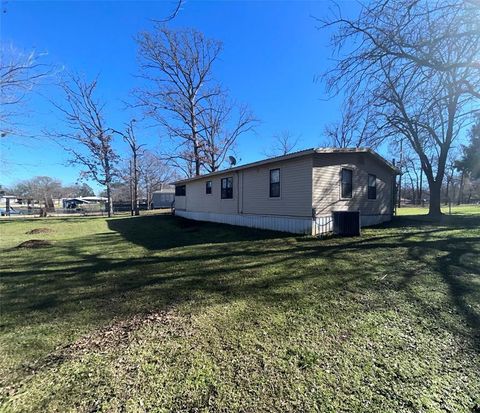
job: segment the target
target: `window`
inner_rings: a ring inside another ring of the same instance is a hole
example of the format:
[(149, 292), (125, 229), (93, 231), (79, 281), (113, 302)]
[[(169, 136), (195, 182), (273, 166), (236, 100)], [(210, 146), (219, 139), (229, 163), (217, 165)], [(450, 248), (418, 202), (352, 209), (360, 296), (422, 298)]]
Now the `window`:
[(376, 191), (377, 193), (377, 186), (376, 179), (376, 175), (370, 174), (368, 176), (368, 199), (370, 199), (375, 200), (377, 196)]
[(175, 196), (185, 196), (186, 194), (186, 185), (179, 185), (175, 187)]
[(271, 170), (270, 171), (270, 183), (269, 196), (272, 197), (280, 197), (280, 169), (273, 169)]
[(212, 192), (212, 181), (206, 181), (206, 194), (211, 194)]
[(232, 176), (227, 178), (222, 178), (221, 181), (221, 199), (232, 199), (233, 197), (233, 180)]
[(353, 172), (352, 170), (343, 168), (341, 172), (341, 197), (344, 198), (351, 198), (352, 196), (352, 180)]

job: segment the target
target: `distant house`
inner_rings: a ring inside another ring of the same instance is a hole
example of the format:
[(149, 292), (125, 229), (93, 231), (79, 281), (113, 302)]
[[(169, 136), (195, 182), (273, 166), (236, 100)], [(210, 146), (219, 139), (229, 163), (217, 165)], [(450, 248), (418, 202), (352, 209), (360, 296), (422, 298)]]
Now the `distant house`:
[(336, 211), (359, 211), (362, 226), (374, 225), (391, 219), (393, 213), (395, 176), (398, 172), (396, 168), (375, 152), (369, 149), (310, 149), (301, 151), (175, 182), (175, 215), (195, 220), (210, 221), (243, 226), (306, 234), (318, 234), (330, 231), (332, 213)]
[(79, 208), (86, 205), (105, 205), (107, 201), (107, 198), (103, 197), (87, 196), (89, 197), (67, 198), (63, 198), (62, 201), (63, 208), (68, 209), (74, 209)]
[(160, 190), (153, 192), (152, 197), (152, 208), (156, 209), (159, 208), (170, 208), (175, 198), (175, 190), (173, 186)]
[(20, 204), (21, 206), (21, 200), (17, 196), (11, 195), (7, 195), (3, 194), (1, 195), (0, 196), (0, 214), (1, 216), (13, 214), (17, 213), (16, 209), (12, 207), (15, 204)]

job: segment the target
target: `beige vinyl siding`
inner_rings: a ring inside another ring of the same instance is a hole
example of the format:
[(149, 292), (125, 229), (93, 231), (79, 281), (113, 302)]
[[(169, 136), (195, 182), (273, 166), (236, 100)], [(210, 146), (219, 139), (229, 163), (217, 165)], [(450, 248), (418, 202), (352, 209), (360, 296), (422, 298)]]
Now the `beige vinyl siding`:
[[(209, 212), (230, 214), (233, 213), (238, 213), (238, 172), (227, 172), (224, 174), (207, 177), (186, 183), (186, 200), (185, 209), (186, 211)], [(221, 199), (221, 178), (232, 177), (233, 179), (233, 199)], [(212, 181), (212, 189), (211, 194), (206, 194), (206, 181)]]
[[(331, 154), (315, 154), (313, 162), (313, 203), (317, 216), (328, 215), (333, 211), (350, 210), (359, 210), (362, 215), (390, 214), (392, 206), (392, 172), (378, 160), (364, 153), (333, 153)], [(353, 170), (353, 185), (352, 198), (346, 199), (341, 198), (341, 168), (347, 168)], [(377, 199), (373, 200), (368, 199), (368, 174), (376, 174), (377, 182)]]
[[(311, 217), (312, 193), (312, 154), (301, 157), (237, 171), (227, 171), (221, 174), (197, 179), (186, 183), (186, 197), (176, 197), (175, 206), (179, 210), (228, 214), (236, 213), (243, 214), (268, 215), (276, 215), (296, 217)], [(270, 198), (270, 170), (280, 168), (280, 198)], [(233, 199), (221, 199), (221, 179), (227, 177), (233, 177)], [(212, 181), (212, 194), (206, 194), (205, 188), (208, 180)]]
[(185, 210), (186, 206), (186, 196), (175, 196), (174, 200), (175, 204), (175, 209), (181, 210)]
[[(312, 193), (312, 165), (313, 159), (312, 154), (298, 158), (272, 163), (258, 167), (253, 168), (249, 168), (239, 172), (241, 181), (243, 181), (243, 192), (241, 195), (240, 211), (245, 214), (274, 215), (297, 217), (311, 217)], [(270, 198), (270, 170), (280, 168), (280, 197)]]

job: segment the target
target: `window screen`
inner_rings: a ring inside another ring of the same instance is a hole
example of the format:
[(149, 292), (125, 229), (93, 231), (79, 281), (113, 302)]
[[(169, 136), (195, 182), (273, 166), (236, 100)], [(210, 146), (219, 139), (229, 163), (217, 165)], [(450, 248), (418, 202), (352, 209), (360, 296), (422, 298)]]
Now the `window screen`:
[(269, 196), (272, 197), (280, 197), (280, 169), (273, 169), (271, 170), (270, 171), (270, 181)]
[(377, 184), (376, 175), (370, 174), (368, 176), (368, 199), (376, 199), (377, 195)]
[(221, 198), (224, 199), (232, 199), (233, 197), (233, 180), (232, 176), (227, 178), (222, 178), (221, 181)]
[(341, 174), (341, 197), (344, 198), (351, 198), (352, 196), (352, 183), (353, 171), (349, 169), (342, 169)]
[(179, 185), (175, 187), (175, 196), (185, 196), (186, 194), (186, 185)]

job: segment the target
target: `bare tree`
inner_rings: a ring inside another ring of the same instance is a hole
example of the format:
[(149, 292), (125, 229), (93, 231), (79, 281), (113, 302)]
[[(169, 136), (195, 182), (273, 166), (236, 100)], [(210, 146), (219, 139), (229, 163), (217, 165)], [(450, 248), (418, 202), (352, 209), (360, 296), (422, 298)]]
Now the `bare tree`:
[(139, 159), (142, 155), (143, 148), (145, 145), (139, 143), (134, 130), (135, 119), (132, 119), (126, 126), (124, 131), (118, 131), (112, 128), (112, 132), (121, 136), (128, 145), (131, 153), (131, 159), (129, 163), (129, 178), (132, 188), (132, 206), (131, 213), (136, 216), (140, 215), (139, 208), (139, 198), (138, 194), (139, 190)]
[(477, 115), (470, 131), (470, 142), (466, 145), (462, 145), (462, 156), (457, 159), (454, 163), (455, 169), (460, 172), (460, 184), (457, 203), (459, 204), (463, 202), (463, 196), (465, 184), (465, 181), (469, 181), (471, 189), (478, 189), (480, 181), (480, 114)]
[(209, 172), (213, 172), (219, 169), (225, 161), (227, 155), (231, 152), (240, 136), (254, 129), (258, 121), (257, 120), (247, 106), (236, 106), (230, 102), (225, 94), (212, 96), (205, 100), (205, 105), (199, 116), (201, 143), (202, 165)]
[(76, 183), (71, 185), (63, 187), (62, 194), (63, 197), (91, 197), (95, 196), (95, 194), (93, 190), (88, 184), (84, 183)]
[(220, 42), (207, 38), (200, 32), (193, 29), (175, 30), (157, 25), (154, 31), (141, 33), (137, 38), (142, 77), (148, 81), (146, 87), (136, 92), (138, 103), (145, 109), (146, 114), (154, 118), (164, 129), (168, 135), (175, 143), (175, 147), (170, 156), (187, 174), (200, 175), (202, 164), (202, 148), (201, 135), (202, 131), (199, 121), (206, 100), (221, 93), (220, 88), (212, 82), (212, 70), (213, 64), (221, 52), (222, 46)]
[(62, 132), (49, 133), (71, 156), (70, 162), (86, 168), (82, 171), (82, 177), (91, 179), (106, 188), (107, 196), (107, 210), (109, 218), (113, 213), (113, 207), (111, 193), (111, 187), (116, 174), (115, 167), (118, 157), (112, 146), (112, 136), (111, 129), (104, 124), (104, 104), (100, 103), (95, 97), (97, 85), (97, 80), (87, 81), (76, 75), (70, 75), (67, 81), (62, 82), (61, 87), (64, 93), (65, 99), (64, 104), (52, 103), (64, 116), (67, 130)]
[(166, 23), (169, 21), (173, 20), (179, 13), (181, 9), (182, 3), (183, 5), (183, 0), (178, 0), (176, 3), (174, 10), (166, 17), (162, 19), (158, 20), (154, 19), (153, 21), (157, 23)]
[(443, 183), (444, 195), (443, 200), (445, 205), (449, 204), (456, 196), (457, 183), (461, 183), (464, 179), (459, 179), (458, 172), (457, 167), (456, 169), (457, 161), (460, 156), (460, 151), (458, 147), (451, 149), (448, 155), (445, 168), (444, 185)]
[(177, 177), (175, 173), (171, 167), (161, 159), (161, 157), (149, 151), (145, 151), (145, 152), (139, 161), (140, 180), (140, 184), (144, 192), (147, 202), (148, 208), (151, 208), (153, 192), (164, 188), (168, 186), (170, 182), (174, 181)]
[(351, 99), (347, 99), (346, 103), (341, 110), (341, 117), (339, 121), (327, 125), (324, 129), (324, 134), (329, 140), (330, 146), (338, 148), (347, 148), (354, 147), (358, 148), (364, 146), (368, 141), (372, 141), (370, 134), (375, 134), (374, 124), (370, 120), (370, 114), (369, 110), (363, 111), (362, 108), (357, 108)]
[(478, 110), (477, 102), (480, 97), (480, 6), (477, 2), (450, 0), (437, 0), (433, 2), (422, 2), (411, 0), (377, 0), (364, 6), (356, 19), (343, 18), (340, 12), (332, 19), (323, 22), (323, 27), (337, 26), (338, 30), (332, 38), (333, 45), (340, 54), (336, 67), (325, 75), (328, 90), (332, 93), (344, 92), (348, 98), (357, 102), (364, 111), (369, 110), (378, 130), (371, 141), (378, 144), (386, 140), (405, 140), (416, 153), (428, 183), (430, 192), (429, 214), (433, 217), (441, 216), (440, 201), (441, 190), (448, 154), (459, 133), (468, 121), (471, 113)]
[(44, 204), (44, 208), (41, 208), (41, 215), (46, 216), (47, 212), (52, 212), (54, 209), (53, 198), (60, 198), (64, 191), (60, 180), (46, 176), (37, 176), (30, 179), (19, 182), (11, 189), (15, 195), (27, 198), (28, 202), (33, 201), (37, 201)]
[(297, 148), (300, 141), (300, 136), (296, 136), (289, 129), (284, 129), (284, 130), (277, 132), (273, 135), (273, 141), (270, 147), (262, 151), (266, 157), (273, 157), (285, 155), (292, 152)]
[(49, 68), (44, 64), (39, 63), (39, 55), (34, 52), (26, 54), (22, 53), (13, 47), (2, 45), (0, 48), (0, 137), (5, 137), (13, 133), (18, 133), (17, 126), (15, 118), (24, 112), (24, 108), (23, 104), (32, 90), (36, 87), (41, 79), (49, 74)]

